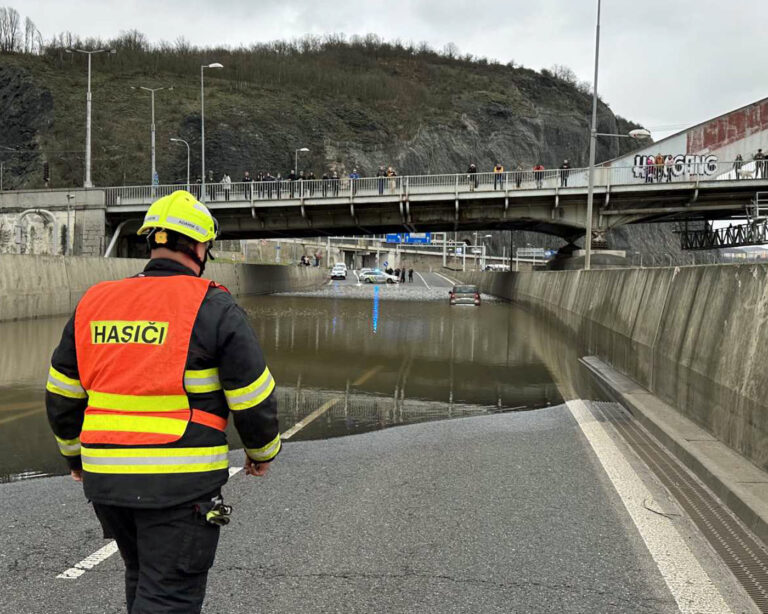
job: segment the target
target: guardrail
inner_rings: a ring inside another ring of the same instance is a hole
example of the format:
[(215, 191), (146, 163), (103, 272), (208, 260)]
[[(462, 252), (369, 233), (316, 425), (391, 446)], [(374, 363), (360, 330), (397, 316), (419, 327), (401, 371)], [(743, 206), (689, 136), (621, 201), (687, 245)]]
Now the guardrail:
[[(387, 177), (339, 178), (308, 180), (269, 180), (246, 182), (205, 184), (205, 195), (201, 184), (178, 184), (151, 186), (125, 186), (98, 188), (106, 193), (106, 204), (110, 206), (147, 204), (176, 190), (187, 188), (200, 199), (209, 202), (246, 201), (252, 203), (260, 201), (307, 200), (341, 198), (353, 200), (357, 197), (396, 197), (402, 199), (411, 195), (483, 192), (501, 192), (508, 194), (520, 190), (586, 188), (588, 183), (588, 168), (583, 168), (527, 170), (496, 173), (491, 172)], [(609, 186), (663, 184), (686, 182), (707, 182), (727, 180), (766, 180), (768, 162), (721, 162), (703, 156), (677, 156), (672, 164), (611, 167), (596, 167), (595, 172), (595, 187)]]

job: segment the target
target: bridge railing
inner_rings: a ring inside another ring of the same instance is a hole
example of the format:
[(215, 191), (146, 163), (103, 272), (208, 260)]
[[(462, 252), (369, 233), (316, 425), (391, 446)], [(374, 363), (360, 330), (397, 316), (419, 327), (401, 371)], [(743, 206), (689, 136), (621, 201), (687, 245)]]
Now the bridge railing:
[[(499, 173), (488, 172), (386, 177), (340, 178), (288, 181), (282, 180), (206, 184), (204, 197), (207, 202), (245, 201), (308, 200), (338, 198), (353, 200), (360, 197), (393, 197), (404, 198), (410, 195), (500, 191), (509, 194), (520, 190), (585, 188), (588, 184), (588, 168), (573, 168), (569, 169), (516, 170)], [(768, 172), (768, 162), (747, 162), (719, 161), (699, 156), (678, 156), (672, 165), (601, 166), (595, 168), (594, 182), (596, 187), (648, 184), (665, 184), (696, 181), (700, 182), (765, 179)], [(189, 188), (198, 198), (203, 199), (202, 185), (196, 183), (150, 186), (124, 186), (103, 188), (109, 206), (147, 204), (178, 189)]]

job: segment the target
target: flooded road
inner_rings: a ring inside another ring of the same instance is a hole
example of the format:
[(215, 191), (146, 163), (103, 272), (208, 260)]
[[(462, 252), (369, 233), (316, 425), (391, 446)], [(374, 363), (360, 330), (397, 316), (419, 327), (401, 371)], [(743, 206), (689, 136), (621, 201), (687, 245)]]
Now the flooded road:
[[(481, 307), (450, 307), (447, 300), (448, 280), (426, 273), (420, 280), (402, 287), (359, 286), (354, 277), (345, 282), (335, 282), (314, 296), (268, 296), (240, 300), (258, 335), (271, 370), (278, 383), (277, 396), (283, 433), (320, 408), (320, 416), (291, 434), (292, 439), (318, 439), (363, 432), (410, 423), (497, 412), (530, 410), (561, 403), (562, 397), (549, 369), (539, 357), (541, 337), (528, 314), (509, 304), (485, 300)], [(66, 317), (0, 324), (0, 447), (0, 482), (63, 472), (64, 468), (45, 418), (43, 388), (51, 352), (57, 343)], [(232, 432), (232, 446), (238, 446), (237, 436)]]

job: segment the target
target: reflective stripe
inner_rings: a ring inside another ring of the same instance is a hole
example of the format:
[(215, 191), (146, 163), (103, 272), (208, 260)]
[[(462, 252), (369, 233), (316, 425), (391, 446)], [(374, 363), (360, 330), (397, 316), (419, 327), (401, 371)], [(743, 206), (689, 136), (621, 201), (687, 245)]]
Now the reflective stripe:
[(222, 388), (219, 378), (219, 372), (218, 368), (214, 368), (203, 370), (186, 370), (184, 376), (184, 385), (187, 391), (191, 393), (203, 393), (221, 390)]
[(69, 439), (69, 440), (60, 438), (55, 436), (61, 454), (65, 456), (75, 456), (80, 455), (81, 447), (79, 438)]
[(159, 434), (181, 436), (185, 432), (189, 417), (189, 412), (184, 412), (188, 415), (186, 419), (158, 417), (153, 416), (131, 415), (112, 413), (92, 413), (86, 412), (82, 429), (83, 436), (86, 432), (97, 431), (126, 432)]
[(90, 407), (121, 411), (146, 412), (154, 412), (177, 411), (183, 409), (189, 409), (188, 399), (186, 395), (177, 395), (147, 396), (112, 394), (89, 390), (88, 394)]
[(179, 473), (203, 472), (221, 470), (228, 468), (228, 446), (223, 446), (192, 448), (148, 448), (97, 449), (84, 447), (82, 452), (83, 470), (93, 473), (132, 474)]
[(166, 222), (182, 226), (183, 227), (191, 229), (205, 237), (209, 234), (207, 230), (191, 221), (174, 216), (166, 216)]
[(277, 455), (281, 448), (281, 441), (279, 433), (272, 441), (263, 447), (255, 449), (246, 449), (246, 453), (251, 459), (258, 462), (262, 462), (270, 460)]
[(70, 398), (83, 399), (88, 397), (79, 380), (68, 377), (51, 366), (49, 370), (48, 378), (46, 386), (46, 390), (55, 394)]
[(231, 410), (235, 411), (247, 409), (256, 406), (265, 400), (271, 393), (275, 386), (275, 382), (268, 368), (265, 369), (261, 376), (251, 384), (243, 388), (232, 390), (225, 390), (226, 399)]

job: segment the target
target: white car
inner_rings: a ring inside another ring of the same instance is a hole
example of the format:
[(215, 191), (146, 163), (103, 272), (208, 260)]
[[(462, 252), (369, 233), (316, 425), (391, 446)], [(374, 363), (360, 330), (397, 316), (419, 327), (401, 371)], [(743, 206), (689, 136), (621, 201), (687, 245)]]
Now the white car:
[(346, 266), (338, 264), (335, 264), (331, 271), (331, 279), (346, 279), (347, 273)]
[(359, 281), (367, 283), (383, 283), (394, 284), (399, 283), (399, 279), (395, 275), (390, 275), (383, 271), (376, 269), (362, 269), (359, 277)]

